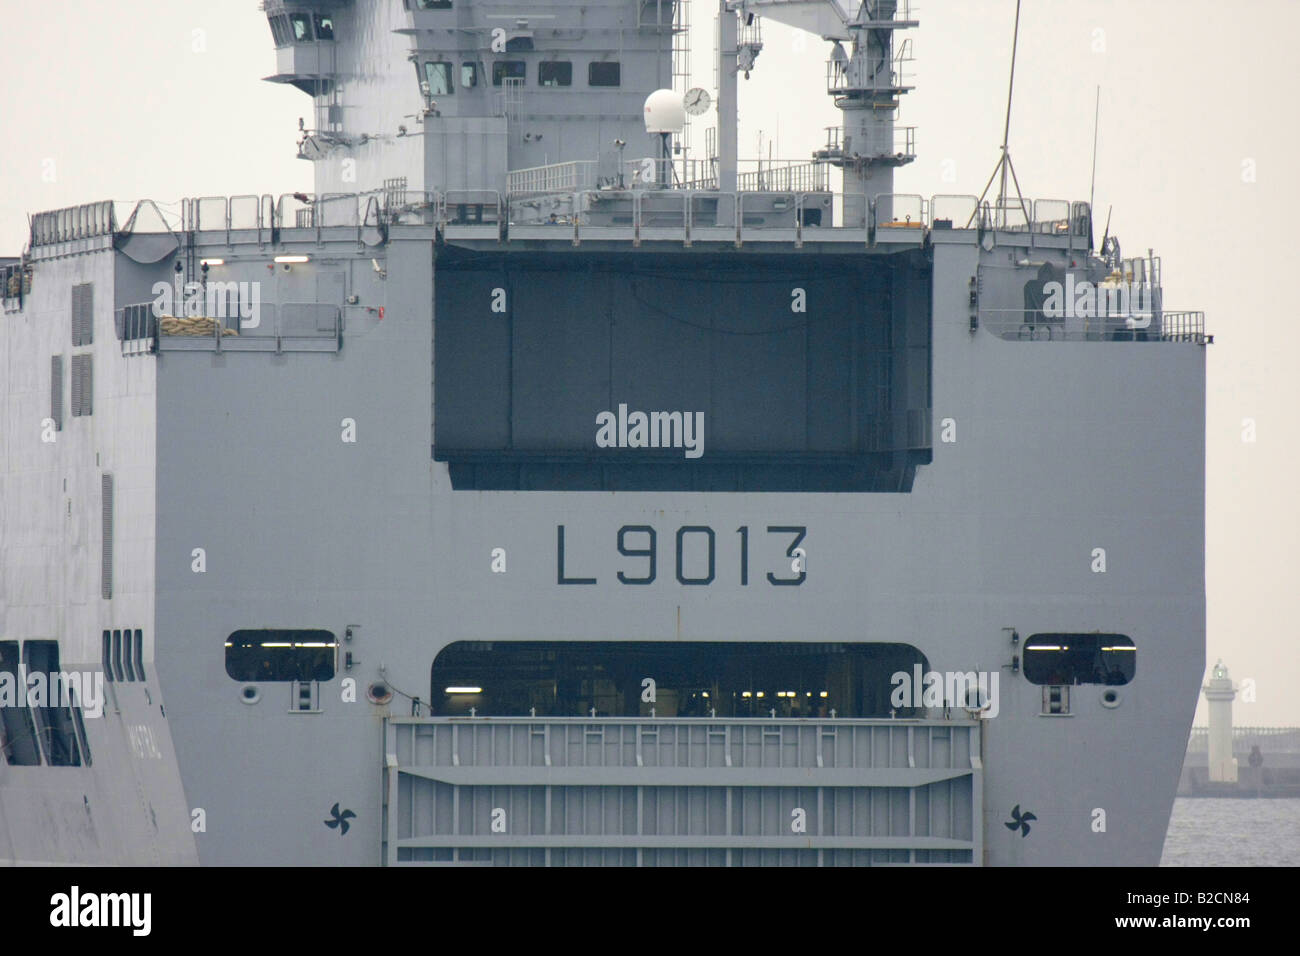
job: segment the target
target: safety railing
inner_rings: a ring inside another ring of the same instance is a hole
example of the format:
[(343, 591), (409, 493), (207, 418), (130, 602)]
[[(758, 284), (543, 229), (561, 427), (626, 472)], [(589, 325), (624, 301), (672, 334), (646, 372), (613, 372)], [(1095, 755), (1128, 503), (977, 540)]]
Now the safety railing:
[(1212, 340), (1213, 336), (1207, 336), (1205, 329), (1205, 317), (1203, 311), (1163, 311), (1162, 316), (1161, 341), (1190, 342), (1203, 345)]
[(572, 161), (509, 171), (507, 175), (507, 192), (512, 196), (530, 193), (571, 192), (596, 186), (596, 173), (598, 165), (596, 161)]
[(499, 191), (490, 189), (455, 189), (439, 195), (437, 221), (441, 227), (454, 226), (498, 226), (504, 222), (505, 204), (504, 197)]
[(977, 220), (978, 198), (973, 195), (951, 194), (936, 194), (931, 197), (929, 203), (930, 218), (928, 223), (932, 229), (953, 229), (970, 228), (973, 220)]
[(683, 158), (645, 158), (625, 159), (617, 188), (636, 189), (716, 189), (716, 167), (712, 160)]
[(916, 23), (915, 17), (916, 9), (911, 7), (910, 0), (893, 0), (892, 9), (888, 0), (866, 5), (867, 9), (863, 11), (863, 20), (858, 22), (863, 26), (869, 27), (878, 26), (897, 26), (903, 23)]
[(811, 162), (769, 162), (757, 161), (757, 168), (751, 171), (739, 172), (737, 178), (737, 189), (743, 192), (795, 191), (799, 192), (824, 191), (829, 189), (829, 170), (827, 164)]
[(906, 126), (864, 130), (856, 137), (842, 126), (825, 127), (826, 137), (825, 146), (813, 153), (817, 158), (839, 165), (856, 158), (882, 160), (895, 159), (900, 165), (916, 157), (915, 126)]
[[(1233, 741), (1250, 741), (1257, 738), (1268, 738), (1270, 752), (1300, 751), (1300, 728), (1294, 727), (1235, 727), (1230, 728)], [(1189, 733), (1188, 752), (1203, 752), (1208, 749), (1209, 727), (1193, 727)]]
[(0, 298), (18, 301), (31, 292), (32, 278), (32, 270), (21, 261), (17, 261), (6, 265), (0, 265)]
[(913, 194), (878, 194), (871, 205), (873, 227), (923, 229), (927, 224), (928, 203), (922, 196)]
[(124, 306), (115, 313), (116, 327), (122, 355), (136, 355), (156, 352), (158, 343), (158, 323), (153, 303), (142, 303)]
[(254, 308), (241, 311), (237, 303), (229, 310), (221, 307), (225, 299), (216, 299), (218, 307), (212, 315), (189, 314), (187, 309), (180, 315), (160, 314), (154, 302), (127, 305), (115, 313), (116, 327), (123, 355), (151, 354), (161, 351), (254, 351), (267, 352), (338, 351), (342, 348), (343, 318), (341, 306), (315, 302), (257, 303)]
[(872, 69), (870, 65), (852, 60), (828, 59), (826, 63), (826, 85), (828, 94), (875, 93), (891, 94), (905, 91), (910, 88), (911, 75), (902, 70), (899, 61), (895, 60), (896, 67), (889, 69)]
[(30, 242), (31, 247), (112, 234), (116, 229), (116, 224), (113, 201), (108, 200), (37, 213), (31, 217)]
[[(622, 219), (605, 225), (664, 226), (673, 215), (665, 209), (677, 209), (675, 226), (687, 230), (696, 225), (734, 226), (737, 234), (753, 235), (789, 224), (779, 215), (758, 222), (738, 219), (741, 205), (753, 212), (765, 201), (756, 197), (784, 195), (785, 208), (818, 209), (796, 225), (837, 230), (837, 239), (851, 232), (884, 231), (898, 241), (898, 230), (974, 229), (1027, 234), (1032, 247), (1040, 236), (1068, 238), (1073, 247), (1090, 248), (1091, 212), (1087, 203), (1048, 199), (979, 203), (974, 196), (938, 194), (927, 199), (915, 194), (880, 194), (872, 198), (830, 191), (828, 164), (815, 162), (751, 160), (740, 163), (736, 193), (716, 190), (715, 161), (645, 160), (623, 190), (599, 183), (584, 189), (558, 188), (571, 181), (590, 181), (595, 162), (580, 161), (511, 172), (515, 184), (530, 187), (510, 195), (491, 188), (432, 191), (382, 189), (353, 194), (244, 195), (187, 199), (181, 203), (180, 228), (186, 231), (224, 233), (225, 242), (271, 241), (273, 229), (314, 229), (320, 242), (329, 228), (364, 230), (398, 223), (458, 229), (460, 238), (504, 236), (507, 224), (585, 226), (599, 225), (584, 218), (584, 209), (595, 203), (609, 209), (620, 200), (630, 207)], [(1116, 260), (1117, 267), (1158, 270), (1158, 259)], [(633, 193), (659, 197), (649, 202), (633, 201)], [(697, 199), (688, 200), (675, 193), (692, 193)], [(823, 208), (826, 195), (832, 198), (831, 206)], [(821, 194), (815, 205), (806, 197)], [(664, 175), (677, 179), (658, 183)]]
[(1204, 345), (1213, 342), (1213, 337), (1205, 333), (1205, 317), (1203, 311), (1136, 310), (1128, 314), (1121, 312), (1053, 317), (1021, 309), (992, 309), (981, 307), (977, 313), (978, 324), (992, 334), (1003, 339), (1021, 341), (1080, 341), (1177, 342)]

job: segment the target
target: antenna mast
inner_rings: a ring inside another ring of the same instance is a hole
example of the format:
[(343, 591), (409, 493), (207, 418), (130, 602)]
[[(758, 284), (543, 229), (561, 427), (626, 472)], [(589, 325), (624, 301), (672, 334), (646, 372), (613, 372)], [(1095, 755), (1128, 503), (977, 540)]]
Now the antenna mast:
[(1089, 202), (1089, 219), (1091, 236), (1091, 220), (1095, 191), (1095, 181), (1099, 120), (1099, 104), (1100, 88), (1098, 84), (1096, 92), (1096, 101), (1094, 119), (1094, 137)]
[(1030, 215), (1021, 192), (1009, 151), (1009, 131), (1014, 81), (1015, 64), (1018, 41), (1018, 29), (1020, 14), (1020, 0), (1017, 0), (1016, 9), (1007, 106), (1004, 127), (1004, 136), (1001, 147), (1001, 156), (979, 198), (976, 213), (994, 179), (1000, 175), (1000, 185), (997, 203), (997, 216), (994, 226), (1005, 227), (1006, 221), (1007, 173), (1010, 173), (1015, 188), (1018, 201), (1027, 224), (1030, 220)]

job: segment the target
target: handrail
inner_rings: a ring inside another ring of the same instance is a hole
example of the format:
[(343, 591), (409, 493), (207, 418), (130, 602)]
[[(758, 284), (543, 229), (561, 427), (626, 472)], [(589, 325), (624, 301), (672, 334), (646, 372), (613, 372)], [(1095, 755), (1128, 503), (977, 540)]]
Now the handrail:
[[(750, 161), (756, 168), (738, 173), (738, 190), (723, 194), (712, 179), (681, 180), (681, 165), (677, 183), (609, 188), (558, 189), (545, 192), (506, 193), (491, 187), (428, 191), (401, 191), (402, 205), (393, 206), (389, 188), (353, 193), (308, 194), (302, 193), (192, 197), (180, 201), (181, 227), (184, 231), (223, 232), (228, 245), (236, 232), (256, 232), (259, 244), (268, 241), (267, 231), (298, 227), (315, 230), (317, 242), (324, 241), (324, 231), (339, 226), (360, 230), (397, 223), (433, 225), (440, 229), (450, 226), (499, 226), (503, 231), (517, 211), (516, 200), (534, 200), (540, 195), (552, 196), (566, 226), (590, 198), (621, 199), (633, 205), (634, 224), (639, 226), (652, 208), (658, 213), (663, 208), (633, 194), (648, 196), (688, 193), (702, 200), (735, 203), (751, 209), (761, 196), (782, 193), (804, 196), (798, 202), (799, 226), (811, 194), (832, 195), (838, 204), (853, 195), (830, 190), (828, 164), (803, 161)], [(980, 203), (972, 195), (932, 195), (881, 194), (868, 201), (868, 228), (933, 228), (937, 220), (946, 228), (974, 228), (1008, 232), (1038, 235), (1070, 237), (1072, 247), (1087, 246), (1092, 224), (1088, 203), (1055, 199), (988, 201)], [(100, 228), (106, 212), (95, 210), (74, 216), (49, 214), (34, 227), (46, 241), (57, 241)], [(510, 174), (538, 174), (531, 184), (551, 185), (569, 173), (582, 180), (595, 161), (574, 162), (514, 171)], [(697, 207), (683, 197), (682, 221), (686, 230), (698, 223)], [(1151, 270), (1158, 262), (1135, 268)], [(728, 226), (735, 224), (728, 206)], [(657, 161), (657, 172), (667, 161)]]

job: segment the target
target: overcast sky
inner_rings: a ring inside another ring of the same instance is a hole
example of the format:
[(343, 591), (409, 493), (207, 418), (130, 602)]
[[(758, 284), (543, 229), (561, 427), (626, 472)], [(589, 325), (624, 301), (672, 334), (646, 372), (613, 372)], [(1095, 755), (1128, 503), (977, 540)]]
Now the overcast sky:
[[(1216, 343), (1209, 347), (1207, 518), (1208, 664), (1222, 656), (1235, 679), (1254, 679), (1258, 700), (1234, 705), (1238, 725), (1300, 725), (1300, 668), (1295, 611), (1286, 609), (1300, 588), (1300, 455), (1300, 379), (1289, 289), (1294, 238), (1285, 232), (1300, 218), (1295, 40), (1300, 34), (1300, 4), (1290, 0), (1024, 0), (1010, 147), (1022, 187), (1030, 198), (1088, 198), (1095, 89), (1102, 87), (1095, 204), (1130, 256), (1152, 248), (1163, 259), (1166, 308), (1204, 310)], [(100, 199), (177, 201), (183, 196), (287, 192), (312, 187), (311, 165), (294, 158), (298, 116), (309, 115), (308, 98), (293, 88), (261, 82), (275, 66), (270, 31), (254, 0), (47, 0), (37, 5), (4, 0), (0, 28), (0, 255), (17, 255), (26, 241), (28, 213)], [(997, 158), (1005, 107), (1014, 0), (923, 0), (914, 39), (916, 91), (904, 98), (900, 123), (917, 126), (918, 161), (898, 173), (896, 190), (922, 194), (979, 193)], [(838, 116), (823, 86), (827, 44), (767, 21), (753, 78), (741, 82), (741, 154), (805, 158)], [(713, 1), (692, 0), (695, 82), (712, 88)], [(1195, 508), (1194, 477), (1169, 474), (1164, 493)], [(1241, 440), (1246, 418), (1255, 420), (1256, 442)]]

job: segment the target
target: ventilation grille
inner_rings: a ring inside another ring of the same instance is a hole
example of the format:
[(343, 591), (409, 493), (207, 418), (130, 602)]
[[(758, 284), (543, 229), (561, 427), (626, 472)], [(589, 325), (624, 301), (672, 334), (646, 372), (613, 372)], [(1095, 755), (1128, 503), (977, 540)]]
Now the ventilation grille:
[(71, 307), (71, 322), (72, 344), (78, 346), (93, 344), (93, 284), (85, 283), (72, 286)]
[(104, 473), (102, 477), (102, 598), (111, 600), (113, 589), (113, 515), (114, 495), (113, 474)]
[(63, 358), (60, 354), (51, 357), (51, 394), (50, 417), (54, 423), (55, 431), (62, 430), (63, 416)]
[(74, 354), (71, 359), (71, 400), (73, 417), (90, 416), (93, 412), (93, 355), (87, 354)]

